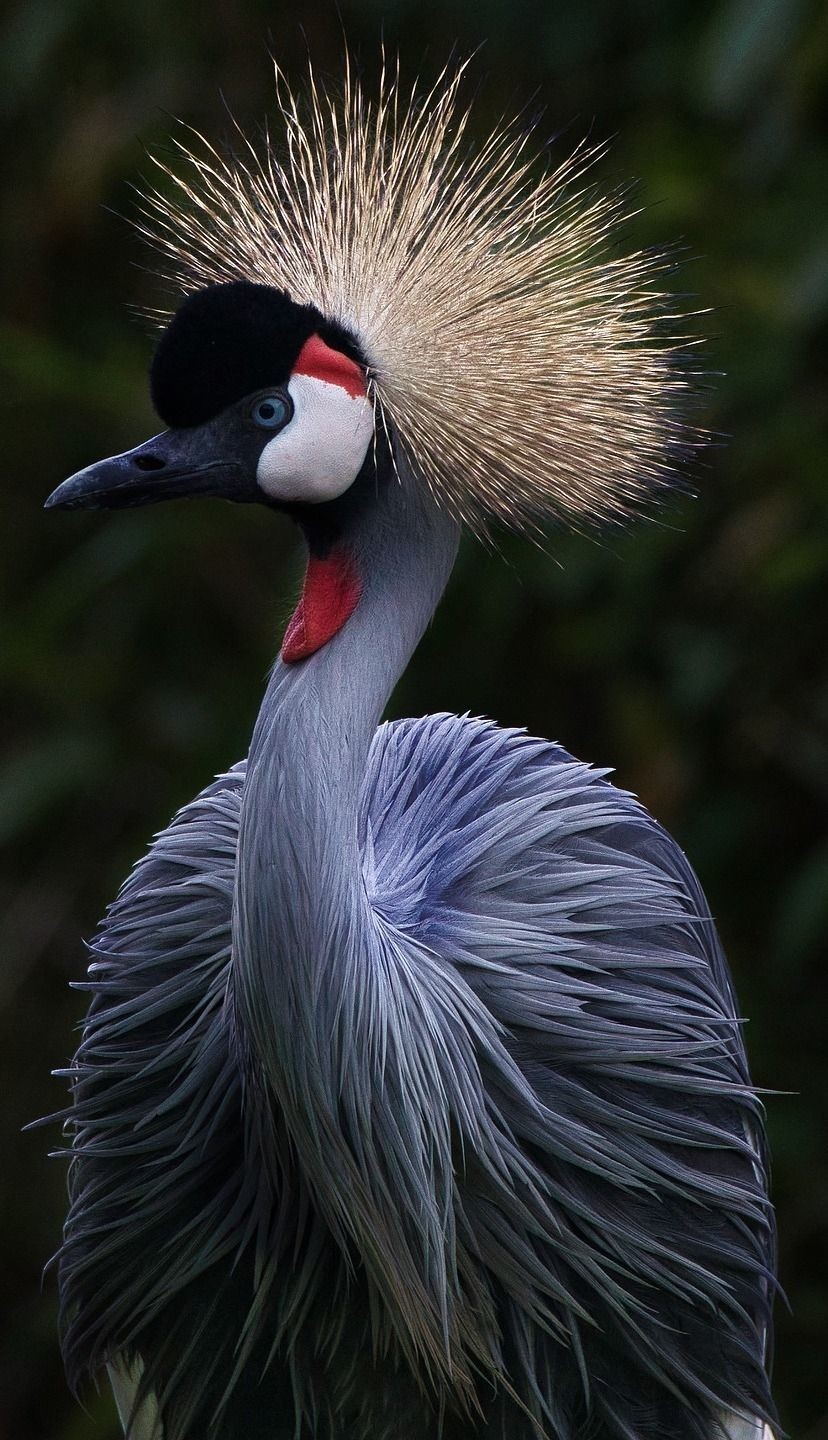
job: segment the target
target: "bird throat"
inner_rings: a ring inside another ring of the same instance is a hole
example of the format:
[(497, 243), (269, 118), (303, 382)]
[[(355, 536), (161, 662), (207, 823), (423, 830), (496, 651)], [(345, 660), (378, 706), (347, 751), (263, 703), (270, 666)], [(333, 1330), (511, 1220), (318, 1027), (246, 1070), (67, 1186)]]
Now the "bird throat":
[(286, 630), (281, 649), (281, 657), (285, 663), (294, 663), (305, 659), (323, 647), (342, 627), (354, 611), (359, 599), (361, 587), (355, 563), (344, 546), (333, 548), (324, 557), (310, 554), (300, 599)]

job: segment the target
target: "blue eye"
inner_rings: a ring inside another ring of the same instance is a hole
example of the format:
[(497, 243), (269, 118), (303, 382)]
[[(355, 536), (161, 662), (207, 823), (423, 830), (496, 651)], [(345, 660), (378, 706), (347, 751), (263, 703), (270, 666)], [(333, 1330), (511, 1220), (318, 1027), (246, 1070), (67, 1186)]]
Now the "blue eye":
[(292, 408), (285, 396), (278, 394), (270, 394), (261, 397), (255, 401), (250, 410), (250, 416), (254, 423), (261, 428), (269, 430), (277, 430), (283, 426), (290, 417)]

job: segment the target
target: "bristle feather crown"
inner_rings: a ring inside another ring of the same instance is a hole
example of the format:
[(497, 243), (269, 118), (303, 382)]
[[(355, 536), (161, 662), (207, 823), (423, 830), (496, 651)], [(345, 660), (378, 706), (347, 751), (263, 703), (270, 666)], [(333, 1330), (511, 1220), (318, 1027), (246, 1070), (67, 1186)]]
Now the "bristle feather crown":
[(188, 164), (183, 175), (159, 160), (174, 186), (147, 191), (143, 229), (166, 256), (168, 277), (183, 290), (240, 279), (276, 287), (351, 331), (366, 358), (377, 417), (438, 503), (479, 534), (495, 523), (537, 530), (553, 519), (577, 525), (623, 519), (673, 477), (676, 459), (695, 442), (682, 417), (693, 378), (663, 284), (666, 256), (649, 252), (617, 253), (617, 237), (628, 210), (622, 193), (600, 194), (584, 178), (603, 148), (581, 145), (554, 170), (530, 153), (530, 136), (515, 123), (501, 125), (476, 149), (467, 144), (470, 111), (459, 104), (462, 65), (426, 92), (403, 92), (397, 71), (385, 69), (374, 101), (348, 66), (341, 94), (324, 92), (311, 71), (305, 100), (292, 93), (277, 69), (277, 97), (284, 136), (280, 146), (267, 134), (260, 150), (243, 138), (243, 155), (223, 156), (199, 135), (194, 146), (179, 144)]

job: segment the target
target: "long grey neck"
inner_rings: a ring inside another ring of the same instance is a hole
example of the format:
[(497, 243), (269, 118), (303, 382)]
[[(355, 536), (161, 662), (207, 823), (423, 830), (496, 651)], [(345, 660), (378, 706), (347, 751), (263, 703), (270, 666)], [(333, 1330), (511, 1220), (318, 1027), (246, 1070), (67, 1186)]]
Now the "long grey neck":
[[(363, 589), (356, 608), (339, 633), (317, 653), (297, 663), (276, 662), (253, 733), (241, 810), (234, 921), (234, 953), (244, 1020), (267, 1071), (282, 1064), (274, 1053), (275, 1035), (290, 1004), (298, 1006), (294, 1019), (301, 1029), (312, 1023), (319, 986), (329, 991), (342, 982), (336, 945), (368, 921), (357, 835), (357, 811), (369, 748), (386, 702), (434, 612), (456, 559), (458, 528), (416, 488), (392, 480), (347, 536)], [(271, 997), (277, 1014), (265, 1014)], [(289, 1030), (283, 1042), (291, 1042), (297, 1033)]]
[[(285, 1128), (312, 1198), (345, 1250), (381, 1245), (382, 1210), (393, 1211), (394, 1199), (371, 1191), (375, 1176), (408, 1162), (381, 1154), (383, 1144), (404, 1146), (399, 1136), (388, 1138), (384, 1105), (393, 1103), (393, 1086), (387, 1077), (387, 1032), (399, 1010), (392, 965), (366, 892), (357, 830), (358, 808), (369, 748), (388, 697), (432, 615), (449, 576), (457, 550), (458, 530), (416, 487), (391, 480), (355, 524), (348, 538), (362, 583), (361, 600), (339, 633), (312, 657), (294, 664), (276, 663), (254, 731), (242, 799), (233, 928), (233, 1006), (248, 1076), (248, 1102), (252, 1111), (272, 1108)], [(266, 1128), (258, 1115), (258, 1130), (266, 1149)], [(388, 1233), (386, 1249), (403, 1243)], [(411, 1274), (398, 1285), (415, 1283)]]

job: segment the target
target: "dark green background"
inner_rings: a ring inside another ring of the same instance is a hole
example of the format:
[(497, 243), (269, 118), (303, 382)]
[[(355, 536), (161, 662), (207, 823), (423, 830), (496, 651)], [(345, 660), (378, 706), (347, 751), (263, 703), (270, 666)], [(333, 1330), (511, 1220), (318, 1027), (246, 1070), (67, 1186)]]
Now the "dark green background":
[(704, 421), (725, 437), (696, 475), (697, 495), (612, 543), (554, 538), (550, 558), (511, 540), (497, 556), (468, 545), (445, 603), (393, 701), (393, 713), (471, 709), (561, 740), (578, 755), (616, 769), (687, 848), (703, 879), (736, 973), (756, 1082), (788, 1093), (768, 1100), (783, 1279), (794, 1313), (779, 1306), (776, 1387), (785, 1425), (801, 1440), (828, 1435), (828, 1305), (824, 1225), (828, 1201), (825, 945), (828, 916), (826, 605), (828, 598), (828, 469), (824, 444), (828, 161), (821, 139), (828, 68), (828, 7), (799, 0), (547, 0), (368, 3), (313, 3), (302, 12), (252, 0), (197, 5), (163, 0), (22, 0), (9, 17), (0, 44), (0, 135), (7, 186), (2, 259), (2, 715), (8, 741), (0, 775), (0, 832), (6, 844), (0, 952), (3, 1274), (9, 1296), (0, 1351), (4, 1440), (105, 1440), (115, 1434), (111, 1401), (91, 1395), (87, 1415), (67, 1396), (57, 1355), (54, 1276), (40, 1289), (39, 1270), (59, 1241), (65, 1175), (45, 1153), (58, 1131), (20, 1134), (21, 1124), (63, 1102), (49, 1069), (67, 1063), (84, 998), (67, 987), (84, 972), (82, 939), (151, 834), (218, 769), (242, 755), (299, 572), (293, 534), (266, 513), (209, 503), (115, 516), (43, 515), (41, 500), (66, 473), (153, 432), (144, 374), (152, 340), (130, 310), (160, 298), (150, 259), (127, 225), (146, 147), (164, 144), (174, 114), (217, 136), (228, 127), (222, 92), (240, 119), (254, 125), (272, 103), (268, 44), (297, 79), (308, 46), (319, 68), (339, 72), (342, 26), (372, 75), (382, 31), (409, 71), (432, 77), (455, 43), (463, 54), (480, 43), (478, 127), (529, 103), (544, 110), (543, 133), (564, 130), (557, 154), (585, 132), (617, 136), (601, 178), (639, 177), (646, 210), (633, 227), (641, 242), (683, 241), (692, 260), (678, 281), (713, 309), (706, 363), (724, 374), (712, 383)]

